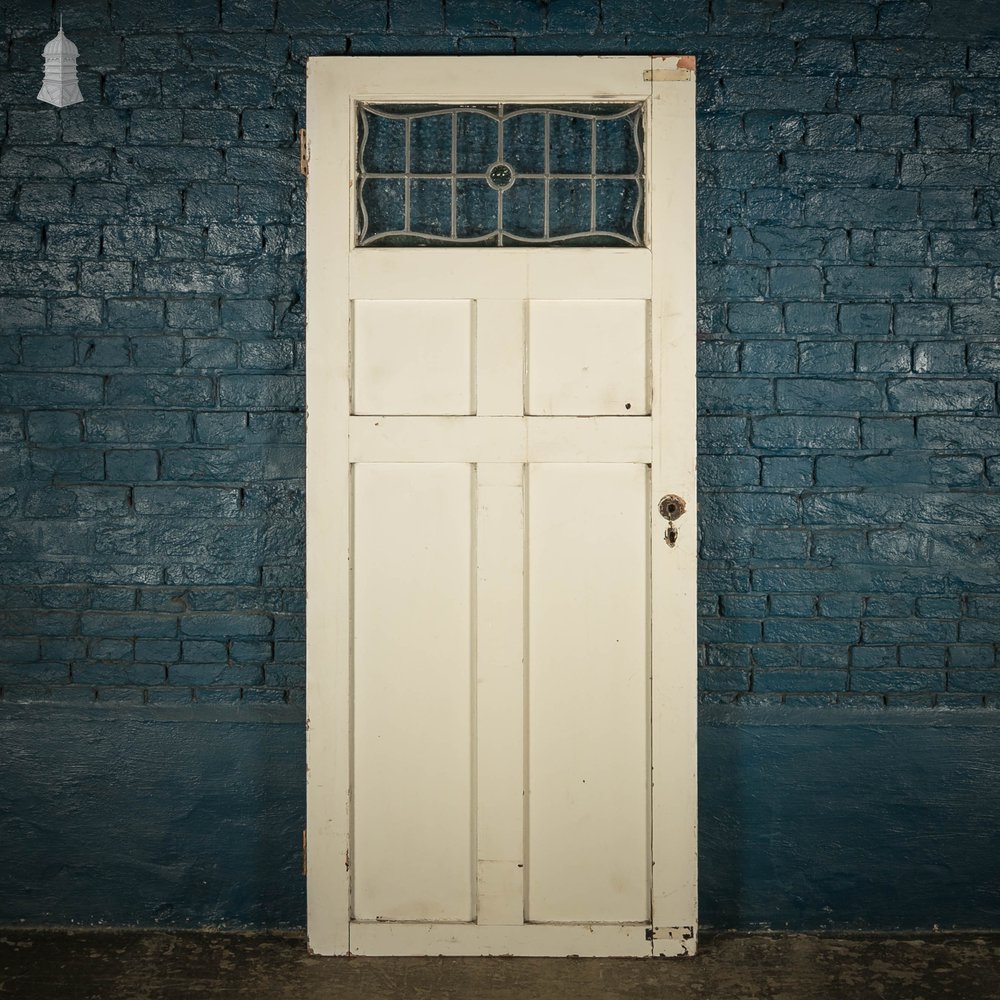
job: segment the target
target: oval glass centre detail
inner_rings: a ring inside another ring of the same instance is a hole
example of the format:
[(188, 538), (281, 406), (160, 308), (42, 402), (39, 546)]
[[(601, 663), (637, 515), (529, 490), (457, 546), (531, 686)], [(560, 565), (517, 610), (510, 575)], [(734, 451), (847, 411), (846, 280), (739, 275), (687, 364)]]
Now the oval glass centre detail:
[(512, 168), (506, 163), (502, 162), (498, 162), (491, 167), (487, 173), (488, 184), (496, 190), (501, 191), (508, 189), (513, 184), (514, 178), (514, 174)]

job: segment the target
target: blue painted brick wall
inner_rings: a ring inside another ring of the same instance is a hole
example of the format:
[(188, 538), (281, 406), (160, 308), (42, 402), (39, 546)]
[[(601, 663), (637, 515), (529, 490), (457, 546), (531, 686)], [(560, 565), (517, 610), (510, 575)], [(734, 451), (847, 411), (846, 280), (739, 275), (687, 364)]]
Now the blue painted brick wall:
[(1000, 16), (991, 5), (938, 0), (813, 0), (401, 2), (397, 0), (82, 0), (66, 10), (68, 34), (79, 44), (83, 105), (59, 111), (37, 102), (41, 50), (55, 25), (47, 3), (9, 0), (2, 5), (0, 145), (0, 680), (4, 700), (301, 701), (303, 686), (303, 184), (297, 172), (296, 129), (304, 124), (304, 61), (310, 53), (686, 52), (698, 56), (702, 692), (707, 700), (996, 706), (1000, 691), (996, 644), (1000, 613), (1000, 419), (997, 414), (1000, 166)]

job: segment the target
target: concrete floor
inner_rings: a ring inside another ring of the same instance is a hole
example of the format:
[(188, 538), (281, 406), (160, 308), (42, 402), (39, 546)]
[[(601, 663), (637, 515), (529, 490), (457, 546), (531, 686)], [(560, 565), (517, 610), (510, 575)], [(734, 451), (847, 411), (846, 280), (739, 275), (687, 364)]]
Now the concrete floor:
[(144, 931), (31, 931), (0, 929), (0, 998), (28, 1000), (183, 1000), (239, 997), (251, 1000), (526, 1000), (788, 1000), (981, 1000), (1000, 999), (1000, 933), (925, 936), (704, 935), (697, 958), (667, 960), (466, 958), (338, 959), (310, 957), (301, 935)]

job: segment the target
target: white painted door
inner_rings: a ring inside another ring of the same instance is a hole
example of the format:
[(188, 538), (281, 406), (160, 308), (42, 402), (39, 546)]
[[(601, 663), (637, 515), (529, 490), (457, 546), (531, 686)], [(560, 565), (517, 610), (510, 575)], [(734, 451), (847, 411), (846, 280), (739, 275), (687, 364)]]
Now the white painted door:
[[(672, 955), (693, 952), (696, 927), (694, 268), (694, 62), (684, 58), (312, 58), (308, 72), (308, 898), (310, 947), (322, 954)], [(669, 493), (687, 501), (668, 543), (658, 504)]]

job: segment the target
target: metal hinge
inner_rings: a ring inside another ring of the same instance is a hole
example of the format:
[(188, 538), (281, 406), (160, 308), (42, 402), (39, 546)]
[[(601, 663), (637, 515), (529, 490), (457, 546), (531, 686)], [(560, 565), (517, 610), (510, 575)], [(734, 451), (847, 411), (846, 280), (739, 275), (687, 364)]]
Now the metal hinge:
[(685, 941), (694, 938), (694, 928), (691, 926), (679, 926), (677, 927), (656, 927), (647, 929), (647, 940), (664, 940), (662, 939)]
[(300, 172), (303, 176), (308, 177), (309, 158), (307, 133), (306, 129), (300, 129), (298, 135), (299, 135), (300, 155)]
[(686, 69), (653, 69), (643, 71), (643, 81), (648, 82), (681, 81), (690, 81), (693, 77), (693, 71)]
[(302, 875), (307, 876), (307, 831), (303, 829), (302, 834)]

